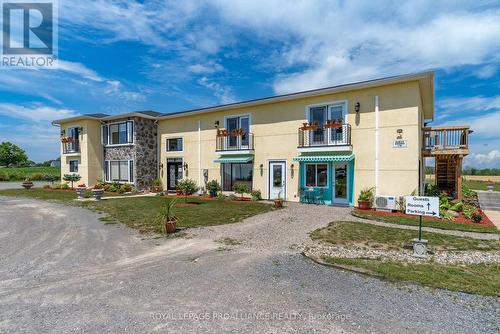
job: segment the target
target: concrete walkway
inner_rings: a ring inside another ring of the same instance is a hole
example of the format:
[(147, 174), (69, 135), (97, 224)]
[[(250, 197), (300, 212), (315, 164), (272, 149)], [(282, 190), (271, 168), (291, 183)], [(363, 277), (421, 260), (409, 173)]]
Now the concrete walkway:
[[(8, 181), (10, 182), (0, 182), (0, 190), (11, 189), (19, 189), (23, 188), (22, 186), (22, 182), (24, 181), (12, 181), (14, 182)], [(34, 187), (41, 187), (46, 184), (51, 184), (51, 182), (49, 181), (33, 181)]]
[(493, 223), (500, 230), (500, 192), (494, 191), (477, 191), (479, 202), (481, 208), (485, 214)]

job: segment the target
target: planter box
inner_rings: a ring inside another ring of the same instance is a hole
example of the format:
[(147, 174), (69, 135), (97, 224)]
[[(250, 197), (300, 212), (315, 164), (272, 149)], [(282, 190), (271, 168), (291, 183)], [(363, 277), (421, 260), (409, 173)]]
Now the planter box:
[(104, 189), (92, 189), (92, 193), (95, 199), (97, 200), (101, 200), (102, 196), (104, 193)]
[(84, 188), (77, 188), (79, 187), (75, 188), (76, 194), (77, 192), (78, 199), (83, 199), (86, 191), (88, 189)]

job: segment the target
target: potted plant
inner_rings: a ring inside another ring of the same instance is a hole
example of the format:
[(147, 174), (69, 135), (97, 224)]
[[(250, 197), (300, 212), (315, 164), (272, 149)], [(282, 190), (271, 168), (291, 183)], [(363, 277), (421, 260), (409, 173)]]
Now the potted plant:
[(76, 189), (75, 189), (78, 196), (78, 199), (83, 199), (87, 190), (87, 188), (85, 184), (83, 183), (77, 185)]
[(243, 196), (245, 193), (249, 193), (248, 185), (246, 183), (238, 182), (234, 184), (233, 188), (234, 192), (241, 195), (241, 199), (243, 202)]
[(277, 209), (283, 208), (284, 200), (281, 196), (281, 190), (278, 194), (277, 198), (275, 199), (274, 200), (274, 207)]
[(187, 197), (198, 191), (199, 187), (196, 184), (196, 182), (190, 179), (184, 179), (178, 181), (177, 185), (180, 189), (185, 197), (185, 202), (187, 202)]
[(98, 183), (93, 187), (92, 192), (93, 196), (95, 199), (96, 200), (101, 200), (102, 196), (104, 193), (104, 186), (102, 183)]
[(34, 185), (30, 178), (27, 178), (23, 181), (22, 186), (26, 189), (31, 189), (33, 186)]
[(162, 181), (160, 178), (155, 178), (152, 182), (152, 184), (151, 191), (157, 193), (162, 191), (163, 190)]
[(160, 213), (159, 213), (157, 218), (162, 226), (163, 229), (165, 233), (173, 233), (176, 231), (177, 227), (178, 218), (177, 217), (173, 215), (173, 208), (177, 201), (177, 198), (173, 198), (173, 199), (167, 202), (166, 205), (161, 208)]
[(71, 183), (71, 189), (73, 189), (73, 186), (74, 182), (78, 182), (81, 178), (81, 176), (77, 174), (64, 174), (63, 176), (63, 180)]
[(358, 208), (366, 210), (371, 208), (372, 201), (374, 196), (373, 191), (374, 188), (364, 188), (363, 191), (362, 189), (358, 198)]
[(212, 180), (208, 182), (207, 181), (206, 188), (209, 193), (211, 198), (213, 198), (217, 196), (217, 194), (221, 189), (221, 188), (217, 180)]

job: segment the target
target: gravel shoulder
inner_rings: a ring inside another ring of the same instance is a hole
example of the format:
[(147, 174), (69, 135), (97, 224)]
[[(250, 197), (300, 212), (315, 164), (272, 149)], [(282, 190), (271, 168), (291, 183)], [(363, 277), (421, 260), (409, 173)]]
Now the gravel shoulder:
[[(187, 238), (172, 239), (145, 237), (121, 225), (107, 225), (98, 220), (99, 215), (84, 209), (47, 202), (0, 197), (0, 332), (33, 333), (106, 332), (142, 332), (270, 333), (277, 332), (302, 333), (430, 332), (493, 333), (498, 332), (500, 299), (424, 288), (409, 284), (396, 284), (340, 270), (320, 266), (305, 258), (290, 246), (310, 241), (307, 233), (334, 220), (355, 220), (345, 208), (290, 205), (285, 209), (253, 217), (237, 224), (189, 230)], [(226, 245), (214, 241), (227, 237), (242, 241), (241, 245)]]

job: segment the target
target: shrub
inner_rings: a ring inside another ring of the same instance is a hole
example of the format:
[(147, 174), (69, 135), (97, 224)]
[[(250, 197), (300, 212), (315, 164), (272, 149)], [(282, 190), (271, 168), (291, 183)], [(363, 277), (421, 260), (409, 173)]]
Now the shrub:
[(59, 180), (60, 178), (60, 176), (58, 175), (50, 174), (46, 174), (43, 176), (43, 180), (50, 181), (51, 183), (55, 183), (54, 182)]
[(218, 193), (217, 196), (217, 198), (221, 199), (225, 199), (227, 196), (222, 193)]
[(480, 213), (476, 211), (473, 215), (472, 218), (475, 223), (480, 223), (482, 220), (483, 219)]
[(262, 198), (261, 191), (259, 190), (253, 190), (251, 193), (252, 200), (257, 201), (261, 200)]
[(114, 184), (110, 184), (107, 190), (107, 191), (112, 192), (116, 192), (118, 191), (120, 187), (118, 185), (118, 187)]
[(478, 213), (477, 212), (477, 208), (471, 205), (467, 204), (466, 203), (463, 207), (463, 211), (464, 215), (467, 219), (473, 219), (474, 214)]
[(45, 179), (45, 175), (41, 173), (36, 173), (32, 174), (30, 178), (35, 181), (41, 181)]
[(206, 187), (207, 191), (211, 193), (216, 193), (220, 191), (221, 190), (221, 186), (219, 184), (217, 180), (212, 180), (208, 182), (207, 181)]
[(63, 180), (67, 182), (71, 182), (71, 188), (73, 188), (74, 182), (76, 182), (80, 180), (81, 178), (81, 176), (77, 174), (64, 174), (63, 179)]
[(185, 201), (187, 201), (187, 196), (191, 195), (197, 191), (198, 191), (199, 187), (197, 186), (196, 182), (190, 179), (184, 179), (178, 181), (177, 186), (182, 192), (182, 193), (185, 197)]
[(241, 198), (243, 199), (243, 195), (246, 193), (249, 193), (249, 189), (247, 184), (246, 183), (238, 182), (234, 184), (233, 189), (235, 193), (241, 194)]
[(437, 185), (431, 184), (426, 184), (425, 187), (425, 191), (424, 189), (425, 196), (431, 196), (436, 197), (440, 195), (440, 191)]
[(152, 186), (156, 187), (160, 187), (162, 186), (162, 182), (161, 178), (155, 178), (154, 180), (153, 178), (152, 185)]
[(44, 186), (43, 184), (43, 189), (51, 189), (51, 185), (45, 184)]
[(463, 204), (462, 202), (458, 202), (454, 204), (450, 207), (450, 210), (457, 212), (461, 212), (463, 208)]
[(230, 194), (228, 197), (229, 200), (234, 200), (238, 197), (234, 194)]
[(131, 192), (133, 187), (131, 186), (133, 185), (127, 184), (122, 184), (120, 187), (119, 191), (120, 193)]
[(84, 194), (84, 198), (91, 198), (93, 195), (91, 190), (86, 190)]
[(8, 181), (10, 180), (10, 176), (8, 174), (4, 173), (0, 173), (0, 181)]
[(60, 185), (60, 189), (61, 189), (65, 190), (70, 189), (69, 185), (66, 183)]

